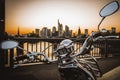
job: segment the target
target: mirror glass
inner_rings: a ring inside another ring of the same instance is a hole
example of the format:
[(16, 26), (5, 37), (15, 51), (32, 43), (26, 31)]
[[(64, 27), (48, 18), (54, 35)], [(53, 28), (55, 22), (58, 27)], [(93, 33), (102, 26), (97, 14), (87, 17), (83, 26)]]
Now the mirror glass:
[(18, 46), (18, 42), (9, 40), (7, 41), (3, 41), (1, 44), (1, 48), (4, 49), (10, 49), (14, 48)]
[(101, 9), (100, 14), (101, 17), (105, 17), (110, 15), (116, 12), (119, 8), (119, 3), (116, 1), (114, 1), (110, 3), (106, 5), (106, 6)]

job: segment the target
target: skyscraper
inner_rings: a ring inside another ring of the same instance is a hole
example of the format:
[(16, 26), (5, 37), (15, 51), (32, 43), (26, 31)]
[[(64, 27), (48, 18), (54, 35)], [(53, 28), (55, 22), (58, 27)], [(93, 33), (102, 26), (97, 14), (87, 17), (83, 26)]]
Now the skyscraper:
[(39, 32), (40, 30), (39, 29), (35, 29), (35, 33), (38, 38), (39, 36)]
[(56, 37), (57, 35), (56, 27), (54, 26), (53, 25), (52, 32), (52, 37)]
[(78, 32), (78, 36), (82, 35), (81, 34), (81, 30), (79, 26)]
[(65, 26), (65, 37), (69, 37), (70, 35), (69, 27), (66, 25)]
[(85, 35), (88, 35), (88, 29), (85, 29)]
[(51, 29), (47, 29), (47, 36), (50, 37), (51, 37)]
[(111, 33), (114, 34), (116, 33), (116, 28), (114, 27), (111, 28)]
[(55, 33), (56, 32), (56, 28), (55, 25), (52, 29), (52, 33)]
[(41, 33), (41, 37), (44, 38), (48, 38), (48, 31), (47, 27), (43, 27)]
[(63, 37), (63, 25), (61, 24), (60, 23), (58, 18), (58, 37)]
[(74, 37), (73, 36), (72, 32), (74, 31), (70, 30), (70, 37)]

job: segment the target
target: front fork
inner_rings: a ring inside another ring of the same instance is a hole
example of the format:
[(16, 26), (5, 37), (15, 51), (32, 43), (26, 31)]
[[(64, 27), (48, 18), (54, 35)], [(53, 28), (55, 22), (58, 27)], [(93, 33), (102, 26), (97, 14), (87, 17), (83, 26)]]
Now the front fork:
[(94, 75), (92, 69), (90, 68), (88, 68), (92, 70), (89, 70), (80, 64), (78, 60), (76, 60), (77, 64), (78, 67), (90, 78), (92, 79), (90, 80), (97, 80), (96, 76)]
[(98, 64), (96, 58), (94, 58), (94, 57), (90, 55), (85, 55), (89, 58), (84, 59), (86, 58), (80, 59), (75, 59), (75, 61), (76, 61), (78, 66), (82, 69), (84, 70), (82, 71), (84, 71), (89, 75), (92, 77), (93, 76), (95, 80), (98, 78), (96, 77), (101, 77), (102, 75), (102, 73)]

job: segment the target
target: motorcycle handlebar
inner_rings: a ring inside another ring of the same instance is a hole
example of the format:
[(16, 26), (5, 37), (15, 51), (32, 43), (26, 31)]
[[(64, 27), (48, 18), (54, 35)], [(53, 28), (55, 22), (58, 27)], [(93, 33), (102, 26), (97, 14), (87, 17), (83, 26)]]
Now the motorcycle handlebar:
[(22, 56), (12, 58), (14, 59), (12, 60), (18, 61), (30, 58), (26, 55), (22, 55)]
[(26, 50), (19, 46), (17, 46), (18, 48), (22, 50), (27, 52), (27, 54), (25, 55), (20, 56), (12, 58), (15, 60), (18, 61), (30, 58), (30, 56), (35, 56), (40, 55), (44, 56), (45, 60), (49, 62), (54, 62), (58, 60), (50, 60), (46, 54), (44, 54), (44, 51), (50, 47), (51, 46), (53, 45), (51, 45), (49, 46), (46, 48), (44, 48), (46, 49), (41, 52), (30, 52)]
[(45, 60), (49, 62), (56, 62), (57, 60), (58, 59), (52, 60), (50, 58), (49, 59), (47, 55), (41, 52), (40, 55), (43, 55)]
[(39, 52), (32, 52), (34, 53), (30, 52), (28, 55), (28, 53), (25, 55), (20, 56), (12, 58), (16, 61), (20, 61), (21, 60), (28, 59), (32, 56), (40, 55), (44, 56), (44, 60), (49, 62), (53, 62), (57, 61), (57, 59), (55, 60), (51, 60), (50, 57), (49, 59), (47, 55), (42, 52), (38, 53)]
[[(119, 36), (99, 36), (95, 38), (93, 38), (92, 34), (91, 36), (87, 38), (83, 45), (80, 49), (80, 52), (76, 54), (72, 55), (71, 56), (71, 57), (75, 57), (81, 55), (82, 53), (83, 55), (87, 48), (88, 51), (87, 46), (88, 48), (89, 39), (90, 41), (92, 39), (93, 41), (94, 42), (100, 39), (104, 39), (113, 38), (119, 38)], [(91, 38), (91, 39), (90, 39), (90, 38)]]
[(95, 38), (94, 37), (93, 41), (98, 41), (96, 40), (103, 39), (114, 38), (119, 38), (119, 36), (99, 36)]

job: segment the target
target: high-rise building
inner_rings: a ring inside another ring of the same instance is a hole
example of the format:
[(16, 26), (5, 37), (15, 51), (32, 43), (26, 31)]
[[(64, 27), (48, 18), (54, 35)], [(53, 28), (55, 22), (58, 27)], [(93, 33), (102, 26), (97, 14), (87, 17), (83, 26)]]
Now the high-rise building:
[(52, 33), (55, 33), (56, 32), (56, 28), (55, 25), (52, 29)]
[(47, 32), (47, 36), (50, 37), (51, 37), (51, 29), (48, 29)]
[(35, 29), (35, 33), (38, 38), (39, 36), (40, 29)]
[(79, 26), (78, 32), (78, 36), (82, 35), (81, 34), (81, 30)]
[(74, 32), (73, 35), (74, 39), (76, 36), (76, 34)]
[(48, 31), (47, 27), (43, 27), (41, 33), (41, 37), (44, 38), (48, 38), (49, 37), (48, 34), (49, 31)]
[(58, 37), (63, 37), (63, 25), (61, 24), (60, 23), (58, 18)]
[(57, 33), (55, 25), (52, 29), (52, 37), (54, 37), (58, 36)]
[(111, 28), (111, 33), (114, 34), (116, 33), (116, 28), (114, 27)]
[(70, 37), (70, 33), (69, 28), (66, 24), (65, 26), (65, 37)]
[(85, 35), (88, 35), (88, 29), (85, 29)]
[(70, 37), (73, 37), (73, 33), (72, 32), (74, 31), (70, 30)]

